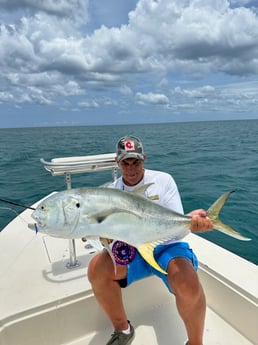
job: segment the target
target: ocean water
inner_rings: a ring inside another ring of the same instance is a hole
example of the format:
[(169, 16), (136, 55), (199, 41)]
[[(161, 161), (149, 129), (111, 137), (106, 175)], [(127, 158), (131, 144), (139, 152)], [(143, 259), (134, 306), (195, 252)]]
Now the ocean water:
[[(44, 169), (39, 160), (43, 157), (46, 161), (56, 157), (61, 157), (98, 154), (114, 152), (115, 144), (120, 137), (126, 134), (132, 134), (138, 136), (142, 139), (147, 157), (145, 167), (165, 171), (172, 174), (177, 183), (183, 202), (185, 212), (198, 208), (207, 209), (213, 201), (223, 193), (230, 190), (235, 190), (231, 197), (223, 209), (221, 215), (222, 220), (239, 230), (244, 235), (253, 239), (248, 242), (239, 241), (215, 231), (200, 235), (258, 265), (258, 158), (258, 120), (247, 120), (245, 121), (231, 121), (130, 125), (70, 127), (0, 129), (0, 197), (30, 205), (54, 190), (59, 191), (66, 188), (63, 176), (54, 177)], [(72, 176), (72, 187), (100, 185), (112, 179), (110, 172), (96, 172)], [(20, 207), (12, 206), (0, 201), (0, 230), (18, 214), (24, 210)]]

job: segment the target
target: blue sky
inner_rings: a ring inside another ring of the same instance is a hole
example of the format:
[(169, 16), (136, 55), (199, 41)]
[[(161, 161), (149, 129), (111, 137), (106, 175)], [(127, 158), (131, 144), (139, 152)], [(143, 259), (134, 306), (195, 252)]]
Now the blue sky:
[(143, 123), (206, 120), (258, 119), (258, 0), (238, 0), (100, 0), (0, 0), (0, 127), (12, 127), (109, 124)]

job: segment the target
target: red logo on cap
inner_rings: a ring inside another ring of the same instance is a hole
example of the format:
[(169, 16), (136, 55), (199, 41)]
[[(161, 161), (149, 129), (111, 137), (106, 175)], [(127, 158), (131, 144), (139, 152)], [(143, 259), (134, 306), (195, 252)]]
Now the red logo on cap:
[(134, 150), (135, 149), (134, 144), (134, 142), (132, 141), (126, 141), (125, 144), (125, 149), (128, 150)]

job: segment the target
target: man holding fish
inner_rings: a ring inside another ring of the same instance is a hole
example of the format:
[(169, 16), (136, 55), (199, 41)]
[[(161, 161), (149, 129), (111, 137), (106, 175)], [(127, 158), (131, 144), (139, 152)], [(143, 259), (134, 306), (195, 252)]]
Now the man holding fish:
[[(107, 249), (99, 253), (91, 260), (88, 271), (88, 276), (93, 288), (96, 298), (115, 328), (114, 332), (106, 345), (123, 345), (130, 344), (134, 337), (134, 329), (128, 320), (122, 299), (121, 289), (138, 280), (154, 274), (161, 278), (171, 293), (175, 295), (178, 311), (185, 325), (188, 336), (187, 345), (202, 345), (206, 305), (204, 293), (196, 272), (198, 263), (195, 255), (187, 243), (177, 239), (169, 239), (156, 246), (154, 251), (155, 259), (162, 271), (147, 263), (135, 248), (123, 242), (103, 239), (106, 244), (110, 244), (110, 250), (116, 263), (116, 271)], [(146, 158), (140, 139), (134, 136), (125, 136), (117, 142), (117, 155), (116, 160), (121, 172), (121, 177), (114, 182), (112, 187), (122, 190), (129, 191), (139, 190), (147, 183), (146, 196), (154, 202), (179, 213), (184, 214), (180, 196), (175, 182), (169, 174), (144, 168), (144, 162)], [(195, 210), (188, 214), (191, 218), (191, 232), (202, 232), (213, 229), (213, 225), (204, 210)]]

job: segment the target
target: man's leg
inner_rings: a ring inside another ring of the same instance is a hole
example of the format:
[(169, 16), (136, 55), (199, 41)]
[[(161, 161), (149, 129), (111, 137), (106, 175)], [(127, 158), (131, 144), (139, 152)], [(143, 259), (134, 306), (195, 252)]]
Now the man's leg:
[(89, 280), (92, 285), (93, 291), (98, 302), (105, 312), (112, 323), (115, 329), (120, 330), (126, 330), (128, 327), (128, 323), (126, 314), (123, 303), (122, 298), (121, 288), (117, 281), (126, 278), (127, 272), (126, 266), (117, 265), (117, 272), (115, 275), (114, 267), (113, 263), (107, 251), (104, 251), (94, 256), (89, 265), (88, 272), (88, 276)]
[(202, 345), (205, 318), (206, 306), (205, 296), (196, 272), (193, 267), (191, 262), (183, 258), (175, 258), (168, 264), (168, 279), (171, 288), (175, 294), (176, 302), (179, 313), (183, 320), (187, 331), (189, 341), (189, 345)]

